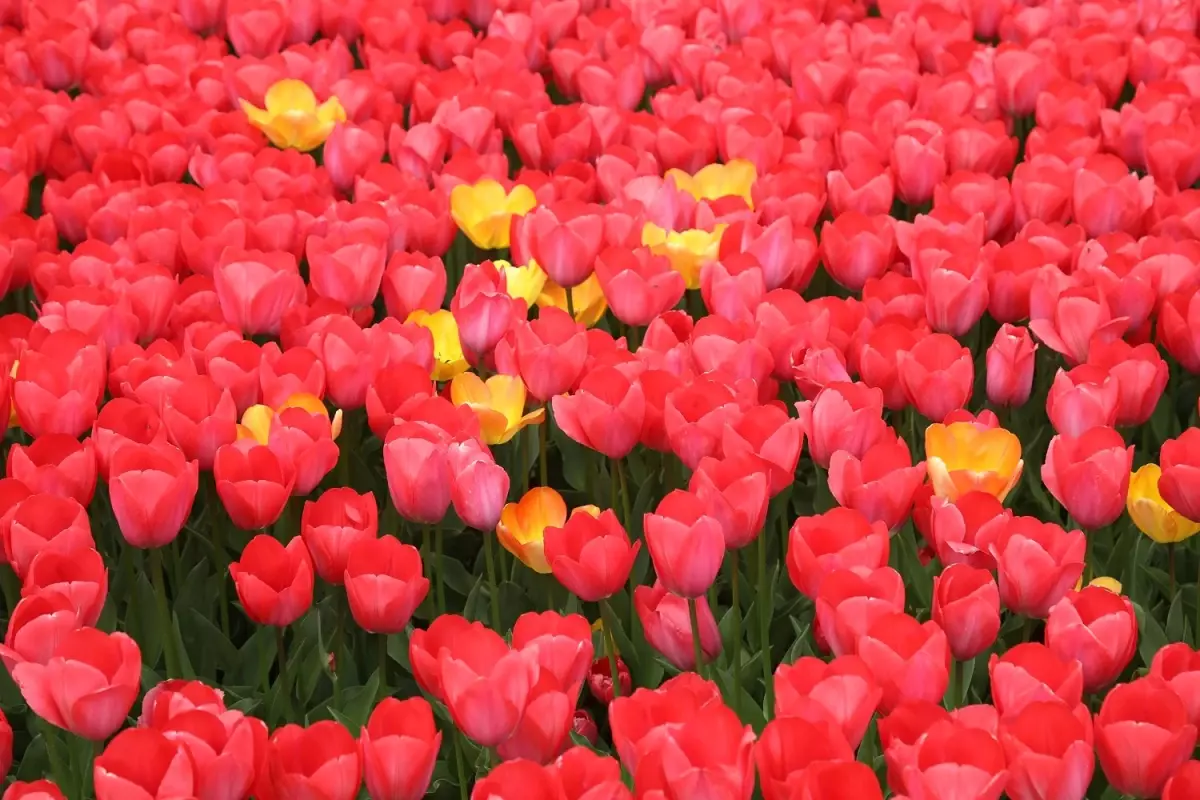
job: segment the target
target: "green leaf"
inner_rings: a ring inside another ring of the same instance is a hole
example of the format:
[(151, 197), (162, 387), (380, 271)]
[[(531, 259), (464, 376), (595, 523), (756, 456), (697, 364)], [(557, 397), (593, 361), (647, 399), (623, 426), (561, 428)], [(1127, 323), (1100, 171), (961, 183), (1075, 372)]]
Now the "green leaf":
[(1153, 614), (1147, 613), (1139, 604), (1134, 604), (1134, 608), (1139, 624), (1139, 653), (1144, 663), (1149, 665), (1157, 652), (1169, 643), (1167, 636)]
[(1188, 626), (1183, 603), (1184, 592), (1179, 591), (1172, 602), (1167, 617), (1165, 635), (1172, 642), (1190, 641)]
[(347, 727), (352, 733), (357, 732), (365, 725), (378, 695), (381, 676), (377, 669), (364, 686), (350, 688), (343, 693), (342, 706), (339, 710), (329, 705), (329, 710), (333, 717)]
[(174, 640), (180, 663), (180, 668), (182, 673), (179, 677), (190, 680), (196, 678), (196, 674), (184, 644), (178, 615), (172, 613), (172, 629), (170, 633)]

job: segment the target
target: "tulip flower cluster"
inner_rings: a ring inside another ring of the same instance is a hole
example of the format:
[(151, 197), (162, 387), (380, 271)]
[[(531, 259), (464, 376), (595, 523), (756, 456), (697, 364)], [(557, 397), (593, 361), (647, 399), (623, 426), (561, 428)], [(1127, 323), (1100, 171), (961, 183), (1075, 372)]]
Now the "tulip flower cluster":
[(0, 616), (2, 800), (417, 800), (1000, 800), (1197, 800), (1200, 786), (1200, 10), (1193, 0), (470, 0), (0, 0), (0, 420)]

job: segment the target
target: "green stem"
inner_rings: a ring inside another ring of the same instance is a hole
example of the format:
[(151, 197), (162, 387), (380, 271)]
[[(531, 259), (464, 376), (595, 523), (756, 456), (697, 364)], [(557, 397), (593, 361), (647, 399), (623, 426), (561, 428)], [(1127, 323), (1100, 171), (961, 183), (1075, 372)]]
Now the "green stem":
[(446, 606), (446, 600), (443, 562), (444, 558), (444, 533), (440, 524), (436, 524), (433, 532), (435, 551), (436, 585), (437, 601), (439, 614), (445, 612)]
[[(284, 698), (285, 708), (285, 722), (290, 722), (293, 716), (287, 662), (287, 652), (285, 638), (285, 627), (276, 627), (276, 638), (278, 673), (277, 680), (279, 684), (278, 690)], [(337, 683), (335, 676), (335, 692)]]
[(42, 737), (46, 747), (50, 770), (56, 784), (60, 787), (70, 786), (66, 761), (64, 757), (59, 731), (54, 725), (41, 719)]
[(540, 481), (542, 486), (549, 486), (547, 457), (548, 441), (548, 428), (551, 419), (550, 404), (548, 401), (545, 405), (545, 417), (542, 423), (538, 426), (539, 430), (539, 465)]
[(957, 659), (951, 659), (949, 673), (949, 682), (947, 691), (944, 700), (945, 708), (949, 711), (954, 711), (958, 706), (961, 701), (961, 690), (959, 685), (961, 678), (961, 665)]
[(601, 599), (599, 604), (604, 630), (604, 640), (613, 686), (613, 698), (619, 697), (621, 693), (618, 659), (614, 633), (614, 627), (617, 623), (615, 614), (612, 609), (608, 599)]
[(1176, 547), (1174, 542), (1167, 544), (1168, 564), (1168, 579), (1169, 581), (1168, 606), (1173, 602), (1176, 591)]
[(20, 581), (9, 565), (4, 565), (0, 567), (0, 583), (5, 601), (7, 614), (6, 618), (11, 618), (12, 613), (20, 599)]
[(702, 677), (705, 677), (705, 672), (698, 616), (698, 607), (696, 598), (688, 598), (689, 619), (691, 628), (693, 651), (695, 662), (695, 672)]
[(159, 619), (159, 628), (163, 641), (164, 656), (166, 661), (167, 677), (183, 678), (179, 657), (176, 651), (176, 644), (163, 574), (162, 555), (161, 548), (152, 548), (149, 553), (150, 559), (151, 574)]
[(741, 650), (742, 648), (743, 624), (739, 593), (740, 579), (740, 567), (739, 550), (734, 549), (729, 551), (732, 600), (731, 604), (734, 617), (734, 629), (732, 653), (734, 682), (732, 704), (733, 711), (740, 717), (740, 701), (743, 683)]
[(757, 547), (758, 551), (758, 596), (757, 600), (762, 673), (765, 695), (764, 710), (769, 719), (774, 713), (774, 680), (770, 641), (770, 613), (768, 607), (770, 588), (768, 584), (767, 555), (767, 536), (763, 534), (758, 537)]
[(575, 311), (573, 293), (573, 288), (566, 288), (564, 290), (566, 297), (567, 312), (573, 321), (575, 318)]
[(389, 696), (389, 691), (387, 679), (387, 675), (389, 663), (388, 646), (388, 634), (381, 633), (377, 635), (378, 653), (379, 691), (376, 703)]
[(1032, 639), (1034, 621), (1032, 617), (1026, 617), (1024, 623), (1022, 635), (1022, 643), (1029, 643)]
[(466, 767), (466, 761), (463, 750), (462, 734), (455, 730), (454, 735), (454, 744), (456, 763), (459, 781), (460, 794), (461, 800), (468, 800), (470, 789), (468, 782)]
[(621, 508), (623, 517), (622, 522), (627, 531), (631, 523), (631, 512), (629, 492), (624, 459), (616, 459), (614, 464), (619, 485), (619, 492), (621, 503)]
[(492, 628), (498, 633), (502, 634), (498, 588), (498, 583), (496, 579), (494, 548), (493, 539), (495, 535), (490, 532), (483, 532), (485, 557), (489, 586), (489, 596)]
[(343, 659), (345, 658), (344, 645), (345, 633), (347, 625), (347, 601), (342, 591), (338, 587), (334, 586), (330, 588), (336, 612), (333, 647), (334, 662), (333, 679), (333, 704), (335, 708), (341, 709), (342, 682), (341, 677), (342, 671), (346, 665)]

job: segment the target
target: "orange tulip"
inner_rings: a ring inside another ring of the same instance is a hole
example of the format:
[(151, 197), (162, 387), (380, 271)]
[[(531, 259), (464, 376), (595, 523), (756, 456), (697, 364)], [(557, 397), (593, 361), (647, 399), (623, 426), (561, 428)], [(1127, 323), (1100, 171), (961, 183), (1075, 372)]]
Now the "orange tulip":
[(981, 491), (992, 495), (1002, 501), (1017, 483), (1023, 470), (1020, 439), (1011, 432), (1002, 428), (983, 429), (968, 421), (948, 424), (932, 424), (927, 428), (925, 440), (927, 472), (936, 495), (952, 502), (962, 495), (972, 491)]
[(560, 494), (550, 487), (537, 487), (530, 490), (516, 503), (509, 503), (502, 509), (500, 521), (496, 529), (497, 538), (506, 549), (530, 568), (542, 574), (549, 574), (551, 570), (544, 553), (544, 532), (547, 527), (562, 527), (567, 518), (567, 506)]
[(346, 120), (345, 111), (336, 96), (319, 105), (311, 88), (301, 80), (285, 79), (275, 83), (268, 89), (264, 98), (265, 109), (260, 109), (242, 99), (241, 104), (244, 112), (251, 123), (262, 131), (276, 147), (307, 152), (315, 149), (325, 142), (337, 124)]
[(525, 415), (526, 389), (519, 376), (495, 375), (485, 381), (473, 372), (465, 372), (453, 377), (450, 386), (451, 401), (456, 405), (469, 407), (478, 416), (484, 441), (491, 446), (510, 441), (515, 434), (528, 425), (542, 423), (546, 411), (543, 406)]

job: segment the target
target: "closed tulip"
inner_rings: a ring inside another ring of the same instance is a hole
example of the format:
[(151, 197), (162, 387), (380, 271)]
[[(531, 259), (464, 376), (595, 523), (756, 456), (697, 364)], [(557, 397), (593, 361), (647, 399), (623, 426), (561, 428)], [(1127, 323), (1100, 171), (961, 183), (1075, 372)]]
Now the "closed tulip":
[(440, 308), (445, 299), (447, 284), (446, 270), (441, 258), (428, 256), (420, 253), (398, 251), (393, 253), (386, 264), (382, 280), (382, 294), (388, 315), (404, 321), (413, 311), (420, 310), (432, 312)]
[(108, 575), (103, 558), (96, 550), (88, 548), (79, 548), (63, 551), (49, 549), (39, 553), (31, 562), (25, 575), (21, 590), (22, 597), (28, 597), (44, 590), (57, 593), (69, 599), (83, 625), (94, 625), (99, 617), (107, 597), (108, 587)]
[(1112, 683), (1131, 661), (1137, 649), (1138, 625), (1130, 600), (1104, 588), (1090, 586), (1067, 595), (1051, 609), (1046, 623), (1045, 640), (1047, 646), (1063, 660), (1076, 660), (1082, 665), (1085, 691), (1096, 692)]
[(265, 444), (276, 454), (293, 476), (292, 496), (302, 497), (312, 492), (337, 464), (341, 453), (335, 440), (340, 431), (341, 420), (340, 413), (331, 421), (323, 402), (314, 396), (304, 396), (303, 401), (293, 397), (288, 403), (305, 403), (280, 409), (273, 414)]
[(839, 761), (813, 765), (806, 773), (802, 785), (801, 800), (838, 800), (838, 798), (851, 797), (855, 800), (882, 800), (883, 792), (878, 779), (872, 768), (864, 763), (853, 761), (845, 762)]
[(3, 796), (3, 800), (66, 800), (60, 789), (50, 780), (42, 779), (30, 782), (20, 781), (15, 781), (9, 785)]
[[(658, 581), (654, 587), (640, 585), (635, 588), (633, 602), (648, 643), (670, 663), (680, 670), (696, 670), (692, 628), (687, 600), (670, 592)], [(721, 637), (712, 611), (705, 597), (699, 596), (696, 602), (702, 657), (711, 662), (720, 654), (722, 647)]]
[(1200, 651), (1194, 650), (1185, 643), (1172, 643), (1161, 648), (1155, 655), (1150, 666), (1150, 674), (1160, 678), (1167, 682), (1184, 705), (1190, 721), (1195, 725), (1200, 719)]
[(932, 618), (945, 632), (954, 658), (963, 661), (972, 659), (993, 645), (1000, 628), (1000, 600), (998, 587), (990, 572), (963, 564), (952, 564), (934, 579)]
[(1180, 766), (1190, 758), (1196, 743), (1197, 728), (1188, 721), (1186, 710), (1167, 684), (1158, 677), (1148, 676), (1116, 687), (1107, 694), (1095, 721), (1096, 750), (1101, 767), (1111, 786), (1120, 793), (1140, 798), (1160, 797), (1167, 781)]
[[(957, 722), (935, 724), (917, 745), (916, 763), (905, 770), (904, 784), (911, 797), (933, 800), (950, 800), (957, 797), (970, 797), (974, 800), (999, 800), (1004, 791), (1008, 777), (1003, 749), (994, 736), (985, 731), (969, 727)], [(956, 776), (952, 784), (947, 785), (943, 776), (949, 774)]]
[(443, 735), (436, 728), (431, 707), (424, 698), (414, 697), (403, 701), (388, 697), (381, 701), (372, 712), (359, 737), (366, 788), (373, 800), (416, 800), (424, 796), (430, 783)]
[(1120, 397), (1119, 383), (1108, 372), (1090, 364), (1082, 364), (1068, 371), (1058, 370), (1048, 393), (1046, 404), (1047, 414), (1055, 431), (1060, 434), (1079, 436), (1091, 428), (1100, 426), (1111, 427), (1115, 425)]
[(343, 576), (337, 582), (344, 582), (351, 614), (357, 624), (365, 630), (372, 633), (395, 634), (405, 629), (415, 611), (428, 593), (429, 580), (423, 576), (423, 567), (418, 549), (401, 542), (393, 536), (386, 535), (378, 538), (370, 537), (359, 538), (348, 545)]
[(631, 380), (617, 368), (601, 368), (588, 371), (573, 394), (552, 397), (552, 407), (556, 425), (573, 440), (610, 458), (619, 459), (628, 455), (639, 441), (645, 415), (645, 398), (641, 384)]
[(483, 628), (482, 622), (471, 623), (461, 616), (453, 614), (444, 614), (435, 618), (426, 630), (416, 629), (411, 633), (409, 647), (409, 656), (414, 678), (421, 689), (444, 703), (444, 698), (440, 670), (441, 654), (466, 631), (474, 627)]
[(751, 407), (722, 430), (720, 446), (722, 455), (729, 457), (747, 454), (754, 455), (761, 459), (768, 472), (772, 498), (793, 484), (804, 435), (800, 420), (788, 416), (786, 409), (775, 405)]
[(246, 335), (279, 334), (284, 315), (289, 309), (304, 304), (306, 288), (295, 256), (289, 252), (234, 249), (230, 247), (223, 251), (214, 269), (213, 277), (218, 300), (224, 321)]
[(813, 401), (803, 401), (796, 404), (801, 427), (808, 438), (810, 456), (821, 467), (828, 469), (835, 451), (843, 450), (861, 459), (873, 444), (888, 435), (888, 427), (883, 418), (883, 392), (860, 383), (832, 383), (820, 391)]
[(974, 379), (974, 362), (970, 351), (950, 335), (934, 333), (922, 339), (908, 351), (898, 354), (898, 378), (908, 400), (922, 415), (934, 422), (942, 422), (950, 412), (965, 406), (971, 395)]
[(252, 439), (243, 439), (219, 449), (214, 460), (213, 473), (219, 497), (234, 524), (245, 531), (263, 528), (274, 523), (283, 511), (294, 485), (294, 475), (291, 467), (269, 448), (258, 444)]
[(509, 441), (526, 426), (541, 424), (545, 416), (544, 407), (525, 414), (526, 388), (518, 376), (495, 375), (483, 380), (473, 372), (465, 372), (454, 377), (450, 384), (450, 396), (455, 405), (467, 405), (479, 418), (484, 443), (491, 445), (503, 444)]
[(783, 717), (769, 721), (755, 745), (754, 753), (764, 800), (784, 800), (799, 796), (811, 773), (824, 764), (854, 761), (854, 753), (837, 727), (825, 722), (815, 722), (796, 717)]
[(1044, 523), (1032, 517), (1014, 517), (1006, 523), (991, 546), (991, 551), (997, 562), (1001, 601), (1012, 612), (1044, 620), (1052, 607), (1068, 593), (1083, 574), (1087, 537), (1080, 531), (1066, 531), (1055, 523)]
[[(744, 410), (734, 389), (725, 383), (709, 378), (700, 378), (680, 385), (667, 394), (662, 406), (662, 423), (670, 450), (690, 469), (695, 469), (703, 457), (716, 455), (722, 444), (723, 432), (736, 423)], [(651, 420), (650, 402), (648, 393), (646, 422)], [(647, 378), (644, 374), (639, 382), (645, 387)], [(644, 425), (642, 437), (646, 440), (646, 429)]]
[(631, 771), (636, 771), (642, 753), (652, 747), (666, 726), (675, 726), (693, 716), (702, 709), (722, 702), (720, 693), (715, 683), (704, 679), (693, 672), (686, 672), (665, 681), (656, 689), (642, 688), (614, 700), (610, 710), (610, 717), (613, 742), (622, 764)]
[(572, 514), (561, 526), (550, 525), (544, 528), (543, 539), (544, 557), (556, 579), (572, 593), (586, 602), (597, 602), (611, 596), (623, 588), (641, 546), (641, 540), (631, 544), (627, 533), (612, 510), (605, 510), (597, 516), (587, 513)]
[(1024, 643), (1013, 647), (1001, 655), (993, 654), (989, 659), (988, 670), (994, 704), (1002, 719), (1011, 719), (1022, 713), (1030, 704), (1042, 702), (1062, 703), (1067, 709), (1075, 709), (1083, 700), (1083, 675), (1081, 665), (1075, 661), (1064, 661), (1045, 645), (1038, 643)]
[(765, 524), (769, 500), (769, 479), (763, 462), (755, 456), (748, 454), (740, 458), (713, 459), (703, 458), (689, 481), (689, 490), (698, 497), (707, 509), (707, 515), (720, 521), (727, 549), (741, 549), (756, 539)]
[(1087, 530), (1094, 530), (1114, 522), (1125, 506), (1133, 458), (1133, 446), (1126, 447), (1122, 436), (1111, 428), (1094, 428), (1077, 437), (1057, 435), (1051, 439), (1042, 469), (1042, 479), (1050, 493), (1064, 506), (1075, 521)]
[(13, 666), (12, 676), (29, 708), (46, 722), (91, 741), (103, 741), (121, 727), (140, 691), (141, 671), (141, 654), (134, 640), (122, 633), (107, 634), (93, 628), (79, 628), (63, 637), (51, 658), (44, 664), (27, 661)]
[(852, 569), (841, 569), (827, 576), (816, 598), (816, 625), (836, 656), (857, 652), (858, 643), (878, 619), (890, 616), (903, 611), (905, 600), (904, 582), (898, 572), (890, 567), (885, 566), (871, 571)]
[(1173, 544), (1184, 541), (1200, 531), (1200, 524), (1185, 518), (1165, 501), (1160, 490), (1162, 471), (1158, 465), (1151, 463), (1141, 467), (1131, 475), (1126, 506), (1130, 518), (1139, 529), (1154, 541), (1161, 544)]
[(1186, 519), (1195, 522), (1200, 522), (1200, 448), (1200, 428), (1189, 428), (1178, 437), (1165, 441), (1160, 449), (1159, 461), (1162, 471), (1158, 486), (1164, 501)]
[(3, 646), (0, 646), (0, 658), (10, 673), (16, 665), (25, 661), (43, 664), (48, 662), (68, 634), (85, 626), (88, 620), (82, 618), (71, 597), (59, 591), (49, 589), (34, 593), (22, 598), (13, 609), (8, 623)]
[(601, 755), (582, 745), (569, 748), (554, 762), (567, 800), (621, 800), (631, 800), (632, 795), (622, 782), (621, 764), (613, 758)]
[[(226, 712), (220, 717), (203, 709), (179, 712), (158, 729), (170, 740), (183, 746), (194, 762), (197, 796), (217, 800), (238, 800), (249, 794), (255, 775), (257, 725), (263, 725), (259, 721), (245, 716), (239, 711)], [(265, 726), (261, 731), (265, 737)]]
[(543, 310), (537, 320), (517, 326), (515, 330), (515, 349), (517, 366), (530, 394), (539, 402), (546, 403), (554, 396), (565, 392), (575, 385), (582, 371), (587, 354), (587, 339), (584, 328), (563, 311), (552, 308)]
[(1088, 362), (1102, 369), (1114, 378), (1118, 387), (1118, 400), (1116, 424), (1122, 426), (1142, 425), (1148, 422), (1165, 390), (1169, 375), (1168, 365), (1151, 342), (1134, 347), (1120, 338), (1112, 341), (1094, 341), (1089, 348)]
[(517, 759), (502, 762), (487, 775), (475, 782), (471, 795), (471, 800), (559, 800), (563, 797), (562, 788), (554, 769), (526, 759)]
[(676, 305), (683, 296), (687, 286), (683, 275), (672, 269), (671, 262), (666, 256), (653, 254), (647, 248), (611, 247), (600, 252), (595, 262), (595, 273), (615, 317), (627, 325), (644, 326), (650, 324), (659, 315)]
[(23, 482), (32, 492), (54, 494), (72, 498), (85, 507), (90, 503), (95, 490), (97, 466), (95, 450), (91, 439), (86, 439), (81, 443), (67, 434), (45, 434), (27, 447), (15, 443), (8, 453), (7, 475)]
[(881, 276), (896, 257), (896, 236), (894, 220), (884, 214), (868, 216), (852, 211), (848, 211), (832, 221), (824, 223), (820, 232), (821, 261), (833, 279), (851, 291), (860, 291), (868, 279)]
[(400, 516), (410, 521), (422, 524), (435, 524), (440, 522), (451, 504), (452, 478), (445, 432), (420, 423), (406, 422), (394, 426), (388, 434), (383, 449), (383, 457), (390, 497)]
[(537, 664), (529, 656), (511, 648), (497, 633), (481, 626), (468, 626), (442, 648), (438, 661), (439, 678), (445, 703), (456, 726), (468, 737), (483, 747), (496, 747), (512, 735), (522, 719), (538, 674)]
[(857, 655), (843, 655), (829, 662), (813, 657), (802, 657), (791, 664), (781, 664), (775, 671), (775, 717), (799, 717), (812, 722), (830, 722), (838, 728), (851, 748), (857, 748), (864, 736), (882, 696), (882, 691), (869, 667)]
[(196, 766), (183, 745), (168, 738), (162, 731), (146, 728), (130, 728), (117, 735), (95, 759), (92, 776), (97, 800), (150, 800), (161, 797), (195, 797), (199, 787)]
[(1020, 408), (1028, 400), (1032, 390), (1037, 347), (1027, 328), (1004, 324), (997, 333), (986, 355), (987, 396), (990, 404)]
[(880, 707), (885, 713), (906, 700), (940, 701), (948, 688), (951, 656), (946, 635), (935, 622), (920, 623), (908, 615), (899, 612), (879, 616), (856, 641), (856, 653), (869, 665), (883, 691)]
[(216, 453), (222, 446), (233, 443), (237, 436), (238, 411), (230, 390), (218, 387), (211, 377), (205, 375), (187, 379), (165, 398), (162, 411), (162, 420), (168, 439), (180, 449), (189, 460), (197, 460), (202, 470), (213, 470)]
[(310, 553), (317, 573), (324, 581), (338, 586), (342, 583), (349, 554), (358, 541), (374, 539), (378, 534), (378, 509), (373, 492), (360, 495), (348, 487), (337, 487), (322, 494), (318, 500), (305, 502), (301, 517), (300, 534)]
[(862, 569), (870, 571), (887, 565), (890, 551), (890, 537), (884, 522), (871, 523), (861, 512), (847, 508), (835, 508), (823, 514), (798, 518), (791, 527), (788, 540), (787, 567), (789, 576), (798, 590), (811, 599), (816, 599), (825, 578), (834, 572), (843, 569)]
[(155, 444), (166, 441), (167, 435), (158, 412), (142, 403), (124, 398), (113, 398), (101, 408), (88, 440), (94, 447), (99, 477), (106, 481), (112, 454), (120, 447), (128, 443)]
[(509, 190), (495, 180), (485, 178), (477, 183), (457, 185), (451, 193), (450, 202), (451, 217), (462, 232), (478, 247), (486, 251), (510, 247), (510, 224), (513, 217), (526, 214), (538, 204), (532, 189), (519, 183)]
[(646, 514), (644, 524), (646, 540), (658, 578), (668, 590), (682, 597), (693, 598), (703, 595), (712, 584), (720, 568), (725, 552), (725, 539), (720, 520), (708, 515), (705, 503), (696, 494), (676, 489), (661, 500), (655, 512)]
[(229, 568), (243, 609), (251, 620), (260, 625), (287, 626), (299, 619), (311, 607), (313, 590), (313, 568), (311, 558), (300, 537), (293, 538), (286, 546), (271, 536), (261, 534), (252, 538), (243, 550), (239, 560), (231, 563)]
[(284, 725), (273, 732), (268, 743), (266, 756), (267, 784), (277, 797), (320, 797), (329, 800), (351, 800), (357, 796), (362, 782), (362, 766), (358, 744), (344, 726), (334, 721), (320, 721), (305, 727), (293, 724)]
[(1183, 800), (1200, 795), (1200, 761), (1191, 760), (1187, 762), (1179, 768), (1164, 786), (1162, 800)]
[(458, 335), (469, 361), (477, 364), (490, 355), (498, 342), (517, 324), (525, 320), (527, 313), (526, 302), (513, 297), (506, 289), (505, 273), (500, 270), (503, 263), (486, 262), (466, 265), (451, 302), (450, 309), (457, 324)]
[(473, 438), (449, 445), (447, 452), (448, 463), (453, 479), (451, 490), (451, 499), (456, 514), (467, 527), (482, 531), (492, 531), (499, 523), (510, 487), (510, 480), (507, 471), (497, 463), (489, 450)]
[(887, 766), (887, 784), (898, 793), (907, 791), (905, 779), (909, 769), (916, 766), (918, 747), (928, 733), (935, 725), (949, 723), (953, 718), (941, 705), (926, 701), (907, 701), (878, 721), (878, 731)]
[(551, 527), (562, 528), (567, 519), (567, 507), (561, 496), (554, 490), (547, 487), (535, 487), (527, 492), (518, 503), (508, 503), (502, 511), (500, 521), (496, 528), (496, 534), (501, 544), (512, 554), (532, 569), (543, 574), (551, 572), (544, 548), (545, 531)]
[(744, 725), (734, 712), (722, 704), (714, 704), (702, 708), (684, 721), (671, 736), (661, 738), (654, 747), (648, 747), (639, 758), (634, 774), (635, 794), (639, 797), (661, 797), (665, 800), (685, 800), (699, 796), (701, 792), (708, 791), (719, 797), (744, 797), (750, 794), (755, 782), (753, 757), (755, 737), (750, 725)]
[(169, 445), (130, 445), (120, 449), (113, 457), (110, 468), (109, 489), (113, 512), (124, 539), (134, 546), (144, 548), (161, 547), (173, 541), (189, 517), (198, 488), (199, 470), (197, 461), (187, 461), (181, 451)]
[(12, 404), (20, 427), (35, 439), (48, 433), (60, 433), (77, 437), (92, 427), (98, 413), (99, 404), (105, 388), (105, 356), (102, 347), (77, 330), (66, 329), (49, 334), (36, 348), (31, 348), (21, 355), (12, 377), (11, 392)]
[(902, 437), (884, 436), (870, 446), (860, 459), (845, 451), (836, 451), (830, 459), (828, 478), (830, 492), (840, 505), (860, 511), (870, 522), (881, 522), (890, 530), (896, 530), (909, 517), (914, 494), (925, 479), (925, 462), (913, 465), (908, 445)]
[(1012, 800), (1083, 800), (1091, 783), (1095, 765), (1092, 719), (1084, 706), (1078, 706), (1073, 710), (1063, 703), (1041, 701), (1028, 704), (1020, 713), (1000, 722), (999, 740), (1004, 748), (1009, 774), (1006, 790)]

